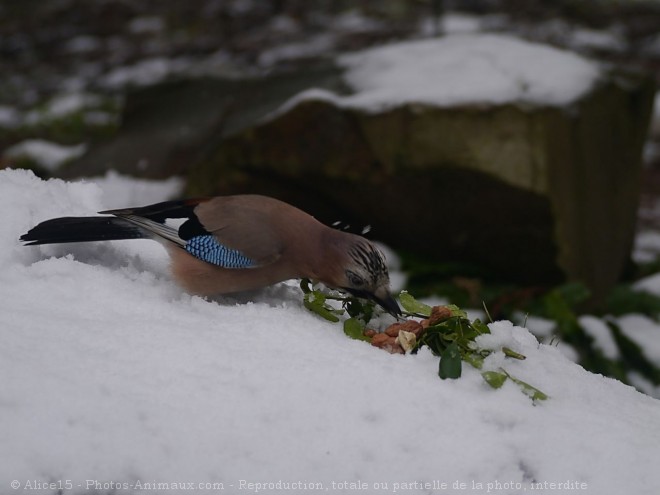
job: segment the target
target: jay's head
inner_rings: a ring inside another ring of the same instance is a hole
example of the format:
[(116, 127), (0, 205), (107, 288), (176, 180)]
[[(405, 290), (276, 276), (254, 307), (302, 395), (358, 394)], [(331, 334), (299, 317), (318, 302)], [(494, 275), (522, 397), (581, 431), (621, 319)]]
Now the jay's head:
[(400, 315), (401, 311), (396, 301), (390, 293), (390, 283), (388, 270), (383, 253), (371, 243), (365, 239), (356, 236), (355, 242), (350, 242), (343, 265), (343, 271), (335, 285), (355, 296), (371, 300), (378, 304), (394, 316)]

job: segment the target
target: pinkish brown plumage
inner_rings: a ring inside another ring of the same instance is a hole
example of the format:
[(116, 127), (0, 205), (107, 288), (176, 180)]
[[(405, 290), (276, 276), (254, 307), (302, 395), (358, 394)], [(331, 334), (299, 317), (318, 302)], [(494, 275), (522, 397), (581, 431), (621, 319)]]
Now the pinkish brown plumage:
[[(384, 257), (374, 245), (362, 237), (329, 228), (301, 210), (279, 200), (259, 195), (238, 195), (159, 203), (143, 207), (104, 211), (105, 217), (65, 217), (42, 222), (20, 238), (29, 245), (137, 238), (155, 239), (164, 244), (170, 255), (173, 278), (188, 292), (203, 295), (222, 294), (254, 289), (274, 284), (288, 279), (309, 278), (375, 301), (393, 314), (401, 312), (390, 294), (389, 277)], [(164, 222), (171, 218), (186, 219), (177, 230)]]

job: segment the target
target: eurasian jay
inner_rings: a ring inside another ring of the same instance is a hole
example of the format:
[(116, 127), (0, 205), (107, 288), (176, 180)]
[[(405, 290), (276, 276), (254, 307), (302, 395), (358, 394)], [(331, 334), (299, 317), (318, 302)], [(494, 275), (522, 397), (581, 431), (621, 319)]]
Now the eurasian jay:
[[(63, 217), (44, 221), (19, 238), (30, 245), (146, 238), (161, 241), (170, 255), (173, 278), (188, 292), (200, 295), (223, 294), (255, 289), (290, 279), (307, 278), (321, 282), (330, 287), (346, 291), (356, 296), (373, 300), (393, 315), (400, 315), (400, 308), (390, 293), (388, 270), (383, 253), (365, 238), (328, 227), (300, 209), (273, 198), (257, 195), (237, 195), (164, 202), (142, 207), (100, 211), (105, 217)], [(165, 222), (169, 219), (185, 219), (177, 229)]]

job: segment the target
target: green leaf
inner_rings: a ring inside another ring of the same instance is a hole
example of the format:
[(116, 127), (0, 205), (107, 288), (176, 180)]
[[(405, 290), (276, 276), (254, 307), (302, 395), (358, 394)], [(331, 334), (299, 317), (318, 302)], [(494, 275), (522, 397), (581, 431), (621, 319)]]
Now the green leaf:
[(450, 305), (445, 306), (450, 309), (453, 318), (454, 317), (467, 318), (467, 313), (463, 310), (462, 310), (457, 306), (453, 304), (448, 304)]
[(304, 294), (308, 294), (312, 292), (310, 279), (304, 278), (300, 280), (300, 287)]
[(507, 375), (503, 373), (492, 371), (486, 371), (481, 373), (483, 378), (492, 388), (497, 389), (501, 388), (504, 383), (507, 379)]
[(349, 318), (344, 321), (343, 327), (344, 333), (348, 336), (353, 339), (366, 341), (370, 341), (371, 339), (363, 334), (364, 328), (365, 326), (363, 322), (356, 318)]
[(418, 348), (425, 345), (431, 350), (434, 355), (440, 356), (445, 347), (442, 338), (436, 327), (429, 327), (429, 329), (424, 333), (422, 337), (418, 342)]
[(411, 295), (407, 291), (402, 291), (399, 296), (399, 299), (402, 307), (407, 311), (411, 313), (417, 313), (428, 317), (431, 313), (431, 307), (425, 304), (418, 301)]
[(474, 353), (467, 353), (463, 356), (463, 360), (477, 369), (481, 369), (483, 365), (484, 359), (483, 357), (478, 354)]
[(440, 332), (443, 336), (443, 338), (449, 338), (451, 335), (451, 340), (454, 340), (456, 336), (460, 333), (460, 325), (459, 318), (451, 317), (445, 320), (440, 323), (435, 325), (428, 328), (428, 330), (434, 330)]
[(319, 291), (312, 291), (305, 294), (303, 303), (306, 308), (327, 320), (331, 322), (338, 322), (340, 318), (334, 313), (340, 313), (344, 311), (340, 310), (335, 310), (325, 304), (325, 295)]
[(591, 294), (588, 288), (580, 282), (571, 282), (559, 287), (555, 290), (560, 294), (570, 307), (574, 308), (580, 304), (588, 300)]
[(457, 343), (452, 343), (443, 351), (440, 357), (439, 369), (438, 373), (441, 379), (445, 379), (449, 378), (454, 379), (461, 377), (462, 367), (461, 356)]
[(478, 319), (475, 319), (472, 323), (473, 328), (480, 334), (488, 334), (491, 332), (490, 331), (489, 327)]
[(352, 317), (359, 318), (366, 322), (370, 321), (373, 315), (375, 304), (369, 301), (363, 301), (356, 298), (350, 297), (345, 300), (344, 306), (348, 314)]
[(637, 290), (629, 285), (615, 287), (607, 297), (607, 313), (615, 316), (619, 316), (630, 313), (641, 313), (656, 319), (660, 313), (660, 297), (654, 294), (648, 292)]
[(330, 310), (326, 307), (321, 305), (315, 304), (308, 301), (304, 301), (304, 306), (311, 311), (331, 322), (338, 322), (339, 318)]
[[(440, 357), (438, 372), (439, 377), (443, 379), (455, 379), (461, 377), (463, 361), (480, 370), (489, 351), (478, 350), (474, 346), (475, 339), (480, 335), (490, 333), (488, 326), (478, 320), (470, 322), (465, 311), (454, 305), (448, 305), (451, 312), (450, 317), (428, 328), (409, 350), (414, 353), (423, 345), (428, 346), (433, 354)], [(365, 325), (371, 318), (375, 307), (373, 303), (349, 296), (340, 297), (315, 288), (308, 279), (301, 279), (300, 287), (304, 294), (303, 303), (305, 307), (328, 321), (340, 322), (339, 316), (346, 312), (351, 316), (343, 322), (344, 333), (350, 338), (366, 341), (372, 340), (364, 334)], [(565, 326), (569, 330), (579, 327), (577, 317), (571, 306), (585, 297), (581, 287), (570, 285), (546, 295), (544, 300), (546, 312), (561, 317), (559, 327)], [(498, 389), (509, 379), (518, 385), (522, 391), (534, 401), (549, 399), (547, 395), (538, 389), (508, 374), (506, 370), (500, 369), (496, 371), (485, 371), (480, 374), (491, 387)], [(404, 290), (400, 296), (401, 306), (412, 316), (429, 316), (433, 308), (420, 302)], [(507, 357), (523, 360), (525, 356), (504, 346), (503, 351)], [(328, 300), (341, 301), (343, 309), (336, 309), (328, 304)]]
[(505, 355), (505, 356), (520, 360), (525, 360), (526, 356), (511, 349), (507, 347), (502, 347), (502, 350)]
[(521, 388), (522, 392), (529, 396), (533, 400), (545, 400), (550, 397), (544, 393), (535, 387), (534, 387), (523, 381), (513, 377), (507, 374), (507, 376)]
[(548, 318), (557, 322), (557, 327), (562, 337), (569, 339), (577, 335), (581, 332), (575, 308), (582, 303), (587, 300), (590, 295), (589, 291), (582, 285), (578, 283), (570, 283), (554, 289), (545, 295), (542, 299), (545, 315)]
[(327, 307), (325, 303), (326, 301), (326, 297), (324, 293), (320, 291), (316, 290), (312, 290), (304, 295), (304, 301), (308, 302), (311, 305), (322, 307)]

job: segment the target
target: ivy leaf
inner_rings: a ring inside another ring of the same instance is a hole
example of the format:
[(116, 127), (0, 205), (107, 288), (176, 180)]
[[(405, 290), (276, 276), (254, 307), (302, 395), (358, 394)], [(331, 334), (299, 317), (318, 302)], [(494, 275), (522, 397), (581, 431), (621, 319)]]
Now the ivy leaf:
[(305, 300), (304, 304), (306, 308), (327, 320), (334, 323), (338, 322), (339, 318), (330, 310), (326, 307), (311, 303), (306, 302)]
[(527, 383), (523, 381), (513, 377), (507, 374), (508, 377), (520, 387), (523, 393), (529, 397), (534, 401), (539, 400), (545, 400), (549, 398), (549, 396), (538, 389)]
[(415, 313), (423, 315), (429, 317), (431, 313), (431, 307), (425, 304), (418, 301), (411, 295), (407, 291), (402, 291), (399, 296), (399, 300), (401, 304), (405, 310), (411, 313)]
[(442, 353), (440, 357), (439, 369), (438, 373), (441, 379), (445, 379), (449, 378), (454, 379), (461, 377), (462, 368), (461, 355), (457, 344), (454, 342), (448, 346)]
[(444, 339), (454, 341), (463, 333), (463, 328), (461, 319), (456, 317), (452, 317), (439, 324), (428, 328), (433, 328), (438, 330), (442, 334)]
[(310, 279), (304, 278), (300, 280), (300, 287), (304, 294), (308, 294), (312, 292)]
[(451, 311), (452, 317), (458, 317), (467, 319), (467, 312), (463, 310), (462, 310), (457, 306), (453, 304), (448, 304), (450, 305), (445, 306)]
[(502, 350), (505, 355), (505, 356), (520, 360), (525, 360), (526, 356), (511, 349), (507, 347), (502, 347)]
[(331, 322), (339, 322), (339, 317), (335, 314), (339, 310), (334, 310), (325, 304), (325, 297), (320, 291), (312, 291), (305, 294), (303, 303), (306, 308), (327, 320)]
[(473, 328), (480, 334), (488, 334), (491, 332), (490, 331), (489, 327), (478, 319), (475, 319), (472, 323)]
[[(489, 351), (479, 350), (474, 345), (477, 336), (491, 332), (488, 326), (478, 320), (470, 322), (465, 311), (454, 305), (449, 305), (450, 316), (427, 328), (418, 341), (412, 332), (400, 331), (397, 342), (408, 352), (414, 353), (423, 345), (428, 346), (433, 354), (440, 357), (438, 376), (443, 379), (455, 379), (461, 377), (463, 361), (480, 370)], [(300, 287), (304, 295), (303, 304), (309, 310), (331, 322), (340, 322), (339, 316), (347, 312), (350, 316), (343, 324), (344, 333), (349, 337), (358, 340), (371, 341), (371, 338), (364, 335), (365, 324), (371, 319), (375, 307), (373, 303), (352, 297), (340, 297), (314, 288), (309, 279), (301, 279)], [(577, 318), (568, 303), (578, 301), (585, 296), (579, 287), (569, 287), (562, 292), (556, 291), (545, 296), (546, 312), (563, 315), (566, 319), (562, 323), (570, 328), (577, 326)], [(547, 400), (549, 396), (527, 383), (512, 376), (505, 370), (501, 368), (497, 371), (485, 371), (481, 373), (484, 380), (495, 389), (501, 388), (508, 378), (518, 385), (522, 391), (534, 401)], [(418, 301), (405, 291), (400, 294), (400, 303), (410, 316), (431, 316), (432, 307)], [(507, 357), (522, 360), (526, 359), (525, 356), (504, 346), (502, 350)], [(342, 309), (336, 309), (327, 303), (328, 299), (342, 302)]]
[(483, 365), (484, 359), (483, 357), (475, 353), (467, 353), (463, 356), (463, 360), (477, 369), (481, 369)]
[(373, 315), (374, 308), (374, 304), (369, 301), (362, 301), (356, 298), (351, 297), (344, 301), (344, 306), (348, 314), (352, 317), (359, 318), (366, 322), (370, 321)]
[(571, 307), (575, 307), (589, 299), (591, 294), (588, 288), (579, 282), (571, 282), (573, 283), (568, 283), (555, 289)]
[(483, 378), (492, 388), (497, 389), (501, 388), (504, 383), (508, 378), (506, 374), (494, 371), (486, 371), (481, 373)]
[(349, 337), (356, 340), (370, 341), (371, 339), (363, 334), (364, 329), (364, 325), (359, 319), (352, 317), (344, 321), (343, 328), (345, 334)]

